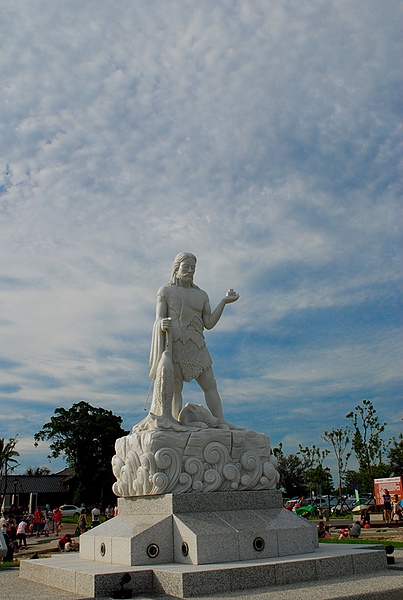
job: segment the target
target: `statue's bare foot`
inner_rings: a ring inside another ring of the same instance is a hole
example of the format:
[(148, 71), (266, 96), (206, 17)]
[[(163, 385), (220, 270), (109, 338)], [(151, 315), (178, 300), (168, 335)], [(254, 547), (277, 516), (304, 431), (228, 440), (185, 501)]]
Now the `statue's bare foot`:
[(163, 415), (159, 416), (154, 414), (150, 412), (150, 417), (154, 420), (156, 425), (158, 429), (171, 429), (175, 431), (186, 431), (186, 428), (182, 425), (175, 419), (171, 416)]
[(142, 431), (147, 430), (170, 429), (174, 431), (180, 432), (191, 431), (197, 431), (200, 429), (197, 427), (185, 426), (180, 423), (171, 416), (161, 415), (156, 415), (150, 412), (148, 416), (144, 419), (137, 425), (133, 427), (133, 433)]
[(197, 431), (201, 428), (199, 426), (183, 425), (170, 414), (166, 415), (157, 416), (150, 412), (150, 416), (151, 416), (155, 419), (157, 424), (159, 428), (166, 429), (172, 429), (175, 431)]

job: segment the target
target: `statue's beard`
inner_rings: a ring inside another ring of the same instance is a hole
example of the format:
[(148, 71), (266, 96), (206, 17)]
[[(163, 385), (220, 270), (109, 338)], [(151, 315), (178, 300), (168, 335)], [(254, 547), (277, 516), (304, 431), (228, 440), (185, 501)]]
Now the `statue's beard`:
[(192, 283), (193, 281), (193, 276), (191, 273), (183, 274), (177, 272), (176, 277), (178, 279), (185, 282), (189, 282)]

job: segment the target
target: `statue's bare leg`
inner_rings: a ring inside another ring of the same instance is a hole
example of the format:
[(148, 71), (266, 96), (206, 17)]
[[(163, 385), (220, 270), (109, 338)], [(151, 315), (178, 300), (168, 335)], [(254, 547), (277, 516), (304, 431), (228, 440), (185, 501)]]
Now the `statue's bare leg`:
[(174, 363), (174, 375), (175, 379), (174, 390), (174, 394), (172, 404), (172, 414), (175, 419), (178, 420), (179, 414), (182, 409), (182, 405), (183, 401), (182, 396), (183, 380), (180, 368), (178, 364)]
[(212, 414), (214, 416), (218, 419), (219, 423), (232, 429), (237, 429), (242, 430), (245, 428), (236, 426), (226, 421), (223, 412), (221, 399), (218, 392), (217, 385), (212, 368), (210, 368), (204, 372), (197, 380), (205, 395), (205, 400), (208, 408)]
[(218, 392), (217, 385), (212, 368), (207, 369), (209, 370), (203, 372), (197, 380), (197, 382), (203, 391), (204, 392), (206, 404), (213, 416), (214, 416), (218, 419), (220, 423), (224, 423), (225, 420), (223, 412), (221, 399)]

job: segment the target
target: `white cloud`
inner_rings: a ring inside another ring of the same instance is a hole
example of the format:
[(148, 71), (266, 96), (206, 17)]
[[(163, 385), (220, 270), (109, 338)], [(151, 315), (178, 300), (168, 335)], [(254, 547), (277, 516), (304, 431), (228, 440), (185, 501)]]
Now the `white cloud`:
[[(2, 2), (3, 15), (1, 64), (3, 97), (0, 148), (3, 176), (0, 182), (1, 319), (0, 384), (5, 402), (13, 396), (22, 408), (34, 402), (41, 427), (53, 405), (100, 398), (130, 419), (130, 411), (142, 410), (156, 289), (169, 278), (173, 256), (183, 249), (198, 255), (197, 283), (208, 290), (214, 305), (230, 286), (242, 292), (240, 302), (229, 308), (210, 340), (221, 361), (220, 339), (233, 335), (242, 364), (252, 368), (244, 357), (254, 351), (253, 335), (270, 336), (259, 344), (259, 379), (243, 373), (233, 392), (255, 397), (256, 415), (267, 382), (260, 365), (272, 360), (269, 337), (281, 333), (280, 358), (270, 372), (271, 381), (284, 381), (283, 395), (303, 394), (311, 383), (321, 394), (320, 377), (329, 377), (334, 399), (343, 391), (351, 398), (371, 380), (376, 398), (384, 390), (391, 407), (396, 405), (397, 346), (387, 344), (396, 324), (397, 282), (400, 276), (398, 244), (399, 68), (397, 2), (290, 2), (246, 1), (193, 3), (175, 0), (166, 12), (165, 2), (72, 2), (62, 5), (45, 0), (34, 2)], [(323, 310), (338, 326), (329, 331), (331, 350), (311, 346), (311, 331)], [(347, 328), (354, 328), (355, 381), (346, 348)], [(286, 319), (301, 318), (297, 351), (293, 331), (284, 327)], [(348, 318), (343, 329), (341, 315), (361, 308), (367, 324)], [(225, 368), (224, 387), (232, 387)], [(319, 360), (319, 376), (311, 375)], [(369, 336), (377, 319), (377, 333)]]

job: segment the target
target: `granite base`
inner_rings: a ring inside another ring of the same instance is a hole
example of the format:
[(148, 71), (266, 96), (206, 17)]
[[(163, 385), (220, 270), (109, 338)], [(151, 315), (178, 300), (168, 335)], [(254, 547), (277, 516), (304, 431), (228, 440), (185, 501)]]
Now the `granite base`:
[(128, 567), (83, 560), (75, 554), (58, 555), (48, 559), (28, 560), (21, 561), (20, 576), (27, 579), (65, 590), (84, 598), (109, 597), (113, 590), (119, 588), (119, 582), (124, 572), (131, 574), (131, 581), (124, 587), (132, 590), (134, 594), (152, 594), (163, 593), (179, 598), (190, 598), (194, 596), (212, 596), (216, 594), (258, 588), (268, 588), (276, 586), (311, 581), (325, 582), (331, 579), (357, 575), (365, 573), (371, 574), (387, 570), (386, 555), (383, 547), (365, 547), (358, 545), (321, 544), (312, 554), (288, 556), (213, 565), (179, 565), (174, 563), (149, 567), (134, 566)]
[(118, 516), (87, 532), (80, 537), (80, 557), (85, 560), (131, 566), (173, 563), (198, 565), (203, 564), (214, 564), (313, 552), (318, 543), (316, 529), (310, 522), (283, 508), (280, 491), (260, 491), (226, 492), (191, 494), (172, 494), (146, 497), (120, 498)]
[(80, 536), (80, 554), (65, 554), (46, 559), (21, 561), (20, 573), (22, 577), (90, 598), (107, 596), (118, 587), (123, 573), (130, 573), (132, 580), (127, 586), (135, 593), (163, 593), (182, 598), (306, 581), (326, 579), (330, 576), (370, 572), (387, 568), (386, 555), (383, 548), (368, 549), (361, 546), (319, 546), (315, 525), (283, 508), (281, 492), (265, 490), (256, 491), (179, 494), (118, 499), (119, 515)]

